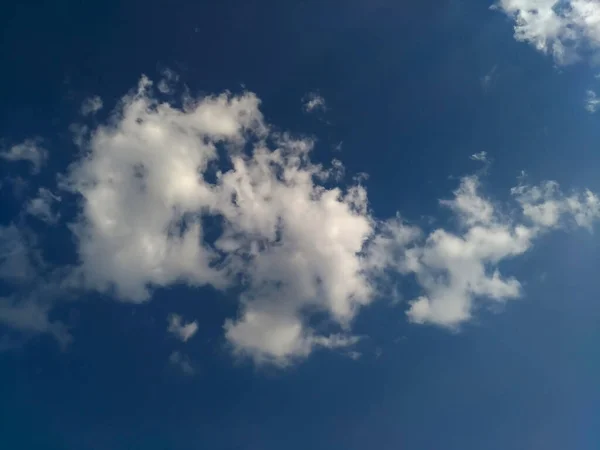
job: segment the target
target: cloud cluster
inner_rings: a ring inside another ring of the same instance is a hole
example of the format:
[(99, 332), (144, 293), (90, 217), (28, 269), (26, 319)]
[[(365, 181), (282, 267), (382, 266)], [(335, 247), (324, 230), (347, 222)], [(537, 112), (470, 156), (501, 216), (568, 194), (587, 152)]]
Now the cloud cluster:
[[(17, 227), (0, 229), (0, 277), (6, 279), (51, 280), (39, 285), (54, 295), (67, 287), (105, 292), (125, 302), (148, 302), (155, 290), (177, 283), (235, 292), (239, 299), (238, 314), (223, 323), (225, 337), (234, 354), (251, 358), (256, 362), (284, 366), (309, 355), (315, 349), (340, 349), (352, 356), (359, 337), (352, 334), (352, 322), (362, 307), (395, 291), (394, 285), (404, 277), (415, 277), (421, 292), (408, 303), (407, 316), (413, 322), (456, 328), (472, 317), (481, 300), (499, 302), (520, 296), (523, 288), (516, 278), (501, 274), (500, 263), (528, 252), (536, 239), (551, 229), (574, 226), (590, 228), (600, 215), (600, 202), (593, 192), (564, 194), (553, 181), (536, 186), (520, 184), (511, 191), (519, 213), (501, 208), (481, 194), (478, 176), (464, 177), (453, 197), (439, 203), (454, 215), (455, 227), (427, 231), (406, 222), (401, 216), (381, 221), (373, 217), (360, 178), (349, 184), (343, 181), (343, 164), (335, 160), (329, 167), (312, 162), (313, 140), (276, 131), (262, 117), (259, 98), (248, 92), (192, 98), (184, 95), (180, 106), (157, 100), (152, 82), (143, 76), (136, 89), (124, 97), (106, 122), (93, 127), (77, 126), (81, 153), (61, 178), (61, 189), (70, 191), (78, 200), (79, 213), (68, 226), (75, 236), (79, 261), (77, 266), (52, 277), (40, 277), (32, 246)], [(62, 342), (69, 341), (64, 325), (47, 320), (51, 301), (41, 301), (40, 289), (26, 289), (20, 297), (0, 298), (0, 321), (27, 332), (50, 332)], [(27, 203), (26, 212), (53, 224), (59, 218), (53, 207), (58, 197), (41, 188), (38, 197)], [(168, 318), (168, 331), (185, 343), (198, 331), (198, 325), (174, 314)], [(194, 370), (185, 356), (175, 351), (170, 362), (188, 373)], [(489, 156), (484, 151), (470, 157), (487, 165)]]
[(371, 250), (371, 259), (375, 268), (386, 268), (403, 275), (414, 274), (422, 291), (421, 295), (411, 301), (407, 314), (410, 321), (417, 323), (429, 323), (455, 329), (471, 318), (478, 299), (500, 302), (521, 296), (521, 284), (516, 278), (502, 276), (498, 265), (503, 261), (521, 255), (530, 249), (535, 239), (553, 228), (572, 225), (588, 228), (600, 217), (600, 201), (596, 195), (588, 191), (567, 196), (561, 192), (557, 183), (547, 182), (537, 186), (520, 185), (510, 190), (521, 208), (519, 215), (503, 215), (493, 203), (479, 193), (479, 178), (473, 176), (463, 178), (459, 187), (451, 200), (442, 200), (441, 205), (452, 210), (458, 224), (458, 233), (441, 228), (436, 229), (427, 234), (397, 218), (387, 222)]
[(558, 64), (568, 64), (577, 61), (583, 53), (591, 52), (596, 53), (600, 48), (600, 3), (596, 0), (500, 0), (493, 6), (508, 15), (515, 20), (514, 35), (517, 40), (530, 43), (539, 51), (552, 55)]

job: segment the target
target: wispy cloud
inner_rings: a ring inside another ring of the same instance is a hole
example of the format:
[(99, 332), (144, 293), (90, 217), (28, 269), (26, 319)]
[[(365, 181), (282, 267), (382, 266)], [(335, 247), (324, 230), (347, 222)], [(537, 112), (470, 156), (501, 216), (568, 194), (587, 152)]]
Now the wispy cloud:
[(588, 90), (586, 93), (585, 104), (585, 109), (589, 112), (593, 114), (594, 113), (600, 108), (600, 99), (598, 98), (596, 93), (592, 90)]
[(169, 363), (174, 367), (181, 371), (184, 375), (190, 376), (195, 375), (196, 371), (189, 359), (186, 355), (178, 351), (175, 351), (170, 354), (169, 359)]
[(80, 111), (83, 116), (93, 115), (99, 111), (103, 107), (103, 103), (102, 99), (98, 96), (94, 96), (88, 98), (84, 100), (81, 106)]
[(191, 322), (187, 323), (183, 323), (182, 317), (176, 314), (171, 314), (168, 319), (168, 332), (174, 335), (183, 342), (187, 342), (190, 338), (194, 336), (198, 330), (198, 325), (196, 321)]
[(303, 107), (306, 112), (312, 112), (318, 110), (326, 110), (326, 103), (324, 98), (318, 94), (313, 92), (308, 94), (303, 100)]
[(0, 158), (13, 162), (20, 161), (26, 161), (32, 164), (32, 171), (35, 175), (39, 172), (46, 161), (48, 157), (48, 152), (41, 145), (41, 139), (28, 139), (21, 143), (13, 146), (8, 150), (0, 152)]

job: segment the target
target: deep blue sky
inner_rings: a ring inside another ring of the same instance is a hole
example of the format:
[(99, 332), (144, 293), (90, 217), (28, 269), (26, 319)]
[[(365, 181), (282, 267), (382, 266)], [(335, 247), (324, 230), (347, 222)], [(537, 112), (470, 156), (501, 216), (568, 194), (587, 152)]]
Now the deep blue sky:
[[(513, 38), (512, 21), (480, 0), (400, 1), (175, 1), (61, 2), (5, 2), (0, 8), (0, 135), (7, 147), (31, 136), (42, 136), (51, 156), (43, 173), (28, 186), (30, 195), (39, 186), (51, 186), (77, 152), (67, 131), (85, 98), (98, 94), (106, 104), (96, 120), (101, 121), (122, 95), (134, 86), (142, 73), (155, 78), (165, 68), (173, 69), (194, 94), (248, 90), (257, 93), (267, 120), (281, 129), (318, 136), (315, 160), (342, 159), (350, 175), (366, 171), (370, 204), (377, 217), (388, 218), (398, 210), (412, 218), (442, 215), (437, 199), (449, 197), (459, 178), (480, 168), (468, 156), (484, 150), (494, 160), (484, 182), (486, 193), (504, 201), (522, 169), (535, 181), (551, 179), (566, 187), (600, 191), (597, 117), (584, 110), (585, 91), (599, 84), (587, 63), (557, 68), (552, 58)], [(74, 341), (64, 352), (46, 335), (35, 336), (17, 349), (0, 353), (0, 448), (15, 450), (295, 449), (593, 450), (600, 441), (599, 277), (600, 240), (586, 231), (558, 231), (509, 265), (525, 287), (523, 298), (508, 303), (500, 313), (479, 312), (475, 321), (458, 332), (406, 323), (403, 306), (376, 301), (356, 318), (354, 330), (369, 337), (363, 356), (357, 361), (335, 352), (318, 351), (299, 364), (280, 370), (233, 359), (223, 342), (222, 321), (236, 312), (235, 301), (205, 288), (171, 287), (157, 291), (151, 303), (131, 305), (93, 293), (58, 308), (53, 314), (68, 321)], [(191, 378), (169, 366), (168, 357), (179, 346), (165, 331), (165, 317), (173, 310), (198, 320), (199, 332), (184, 348), (198, 370)], [(44, 228), (34, 221), (29, 225), (42, 235), (47, 258), (54, 262), (74, 262), (74, 243), (65, 228)], [(0, 222), (12, 223), (24, 200), (3, 186)], [(302, 111), (301, 99), (309, 92), (318, 92), (327, 102), (327, 111), (312, 116)], [(2, 162), (1, 176), (27, 176), (26, 167)], [(493, 70), (492, 82), (485, 89), (481, 79)], [(343, 141), (339, 154), (332, 148)]]

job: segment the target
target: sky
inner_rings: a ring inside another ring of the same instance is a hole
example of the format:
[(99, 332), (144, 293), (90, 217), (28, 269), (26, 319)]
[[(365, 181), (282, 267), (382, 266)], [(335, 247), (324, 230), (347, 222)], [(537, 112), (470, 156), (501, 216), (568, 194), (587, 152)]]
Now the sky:
[(600, 107), (600, 4), (595, 0), (289, 1), (108, 1), (95, 3), (60, 0), (53, 2), (3, 2), (0, 11), (0, 447), (15, 450), (369, 449), (448, 450), (593, 450), (600, 441), (600, 303), (599, 179)]

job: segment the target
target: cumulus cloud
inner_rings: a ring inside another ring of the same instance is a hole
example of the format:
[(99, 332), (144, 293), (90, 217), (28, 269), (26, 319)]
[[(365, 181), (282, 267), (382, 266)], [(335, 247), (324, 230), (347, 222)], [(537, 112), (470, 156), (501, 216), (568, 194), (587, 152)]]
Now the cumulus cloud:
[(174, 335), (183, 342), (187, 342), (189, 339), (195, 335), (198, 329), (198, 325), (196, 321), (185, 323), (182, 322), (182, 317), (176, 314), (171, 314), (168, 319), (168, 331)]
[(97, 112), (103, 107), (103, 103), (102, 99), (98, 96), (94, 96), (84, 100), (81, 106), (80, 111), (83, 116), (93, 115)]
[[(124, 98), (111, 123), (92, 129), (84, 146), (88, 154), (72, 165), (63, 185), (81, 197), (81, 215), (72, 226), (78, 241), (81, 273), (88, 288), (114, 292), (120, 299), (139, 302), (149, 299), (153, 288), (181, 282), (196, 286), (207, 284), (224, 291), (242, 281), (240, 317), (225, 324), (226, 335), (236, 352), (261, 360), (284, 362), (307, 354), (315, 347), (334, 348), (352, 344), (353, 338), (340, 331), (349, 325), (359, 307), (372, 301), (372, 290), (363, 272), (360, 254), (374, 227), (367, 209), (366, 191), (360, 186), (324, 188), (323, 183), (335, 180), (342, 171), (338, 162), (330, 170), (310, 162), (311, 140), (273, 132), (265, 125), (255, 94), (225, 94), (197, 99), (186, 98), (182, 109), (158, 101), (151, 95), (152, 82), (144, 77), (136, 90)], [(340, 330), (331, 334), (316, 333), (307, 323), (312, 312), (329, 314)], [(218, 223), (215, 240), (206, 239), (205, 219)]]
[(411, 301), (407, 313), (409, 320), (415, 323), (429, 323), (454, 329), (471, 319), (478, 299), (500, 302), (519, 297), (522, 292), (521, 284), (516, 278), (503, 276), (498, 266), (502, 261), (522, 255), (532, 247), (534, 240), (548, 230), (571, 222), (575, 225), (588, 228), (600, 217), (598, 196), (588, 191), (582, 194), (564, 195), (555, 182), (546, 182), (539, 186), (519, 185), (511, 191), (521, 207), (520, 220), (502, 215), (494, 204), (480, 194), (478, 177), (465, 177), (451, 199), (440, 202), (453, 212), (459, 224), (459, 232), (453, 232), (439, 228), (427, 234), (397, 218), (384, 224), (381, 235), (376, 240), (370, 256), (374, 267), (391, 269), (402, 275), (414, 274), (423, 293)]
[[(361, 176), (345, 183), (343, 165), (338, 160), (327, 166), (312, 161), (313, 139), (276, 132), (264, 121), (257, 96), (248, 92), (192, 98), (184, 95), (180, 107), (156, 99), (152, 82), (143, 76), (136, 89), (124, 97), (108, 121), (82, 131), (77, 141), (83, 150), (62, 179), (62, 187), (78, 197), (79, 214), (69, 226), (76, 238), (79, 265), (54, 284), (56, 291), (67, 284), (108, 293), (123, 301), (142, 302), (150, 299), (155, 289), (178, 283), (236, 293), (239, 300), (238, 313), (223, 324), (224, 333), (233, 354), (284, 367), (320, 349), (336, 349), (350, 355), (360, 338), (352, 334), (352, 322), (362, 307), (395, 290), (392, 286), (402, 277), (414, 276), (422, 292), (409, 302), (408, 317), (414, 323), (429, 323), (455, 328), (471, 318), (481, 298), (499, 302), (520, 296), (523, 288), (517, 279), (500, 273), (500, 262), (524, 254), (543, 233), (559, 227), (579, 226), (590, 228), (600, 214), (598, 198), (591, 192), (564, 194), (554, 182), (532, 187), (522, 183), (511, 191), (520, 211), (518, 215), (508, 214), (480, 193), (480, 179), (476, 176), (464, 177), (452, 198), (439, 202), (454, 215), (456, 230), (438, 228), (428, 232), (398, 217), (381, 222), (372, 217)], [(0, 302), (0, 321), (28, 331), (50, 332), (63, 341), (69, 336), (62, 325), (48, 321), (48, 304), (29, 294)], [(179, 315), (170, 315), (168, 330), (185, 342), (197, 332), (197, 322), (185, 323)], [(188, 358), (176, 351), (169, 360), (186, 372), (194, 371)], [(31, 264), (30, 247), (24, 245), (23, 271)], [(5, 251), (14, 261), (9, 267), (19, 267), (18, 252)], [(471, 157), (478, 161), (489, 161), (483, 151)]]
[(53, 194), (47, 189), (41, 187), (38, 191), (38, 196), (30, 200), (25, 207), (25, 212), (30, 215), (39, 219), (40, 220), (50, 224), (56, 224), (60, 217), (58, 213), (53, 210), (53, 207), (55, 203), (60, 201), (60, 197)]
[(313, 92), (308, 94), (303, 100), (303, 107), (306, 112), (312, 112), (316, 110), (326, 110), (326, 103), (324, 98), (318, 94)]
[(47, 159), (48, 155), (47, 151), (40, 146), (40, 141), (37, 139), (28, 139), (21, 143), (13, 146), (9, 149), (0, 153), (0, 158), (13, 162), (18, 161), (28, 161), (32, 166), (32, 172), (35, 174), (39, 173), (41, 168)]
[(597, 98), (597, 94), (592, 90), (588, 90), (586, 93), (585, 104), (585, 108), (588, 112), (593, 114), (594, 113), (600, 108), (600, 99)]
[(600, 3), (596, 0), (499, 0), (494, 7), (509, 15), (515, 22), (514, 35), (517, 40), (529, 43), (542, 52), (552, 55), (558, 64), (567, 64), (577, 61), (583, 53), (590, 52), (596, 53), (600, 48)]

